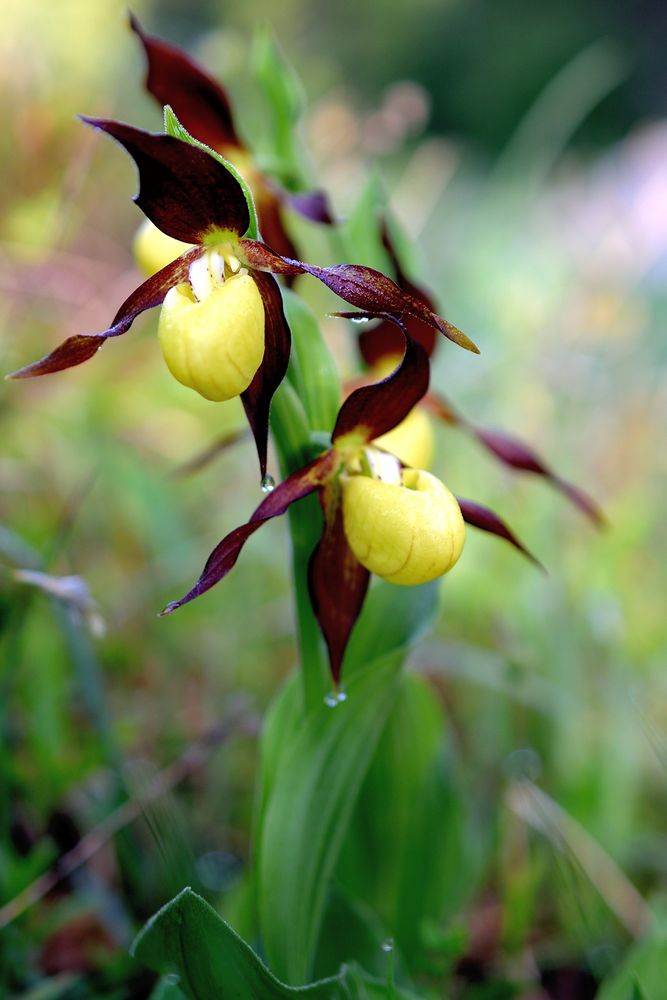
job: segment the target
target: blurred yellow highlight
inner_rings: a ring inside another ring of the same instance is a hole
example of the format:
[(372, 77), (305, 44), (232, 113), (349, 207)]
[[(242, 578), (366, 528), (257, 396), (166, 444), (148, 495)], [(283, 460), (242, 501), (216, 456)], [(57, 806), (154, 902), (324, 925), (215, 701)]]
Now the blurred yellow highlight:
[(133, 243), (133, 253), (135, 261), (142, 273), (148, 278), (174, 260), (193, 245), (178, 240), (164, 233), (155, 226), (149, 219), (145, 219), (137, 231)]
[(434, 435), (431, 421), (429, 416), (425, 410), (417, 406), (408, 415), (403, 421), (390, 431), (375, 440), (374, 445), (395, 455), (404, 465), (417, 469), (428, 469), (432, 462), (434, 451)]
[(465, 525), (456, 499), (440, 481), (428, 472), (412, 469), (402, 469), (401, 484), (387, 482), (365, 475), (343, 475), (342, 480), (344, 529), (349, 544), (358, 561), (370, 571), (392, 583), (409, 586), (428, 582), (448, 572), (459, 559), (465, 540)]

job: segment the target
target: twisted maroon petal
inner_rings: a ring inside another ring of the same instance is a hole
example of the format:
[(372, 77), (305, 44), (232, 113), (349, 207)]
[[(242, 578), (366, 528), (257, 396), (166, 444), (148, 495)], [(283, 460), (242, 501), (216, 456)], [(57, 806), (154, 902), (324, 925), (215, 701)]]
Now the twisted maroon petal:
[(404, 355), (400, 363), (392, 373), (381, 381), (355, 389), (341, 406), (332, 435), (332, 442), (349, 433), (354, 433), (366, 441), (370, 441), (388, 432), (400, 423), (427, 392), (429, 383), (430, 371), (428, 356), (422, 347), (410, 338), (400, 321), (394, 320), (403, 337)]
[(263, 299), (265, 314), (265, 348), (262, 361), (250, 385), (241, 396), (244, 407), (255, 441), (259, 459), (261, 475), (266, 473), (270, 403), (276, 390), (285, 376), (289, 361), (291, 342), (291, 333), (284, 314), (281, 294), (277, 282), (271, 275), (255, 271), (252, 276)]
[(225, 577), (234, 566), (247, 539), (266, 522), (284, 513), (291, 504), (311, 493), (325, 482), (335, 464), (335, 456), (329, 451), (320, 456), (303, 468), (294, 473), (276, 487), (257, 508), (248, 522), (234, 529), (218, 544), (209, 557), (199, 578), (193, 587), (179, 600), (169, 603), (160, 615), (166, 615), (203, 594)]
[(251, 240), (240, 240), (241, 247), (247, 263), (253, 267), (283, 275), (310, 274), (320, 280), (340, 297), (366, 313), (376, 315), (388, 314), (401, 316), (406, 313), (441, 331), (448, 339), (475, 353), (479, 353), (478, 348), (465, 334), (431, 310), (423, 301), (404, 291), (393, 281), (382, 273), (371, 268), (352, 264), (341, 264), (328, 267), (321, 267), (283, 257), (264, 244)]
[(230, 100), (221, 85), (180, 49), (145, 33), (136, 17), (130, 13), (130, 25), (142, 43), (147, 61), (146, 89), (156, 100), (161, 108), (170, 104), (181, 123), (195, 138), (219, 150), (227, 146), (244, 148), (236, 132)]
[(201, 243), (209, 231), (215, 227), (243, 235), (249, 225), (249, 210), (240, 184), (225, 166), (205, 150), (164, 134), (149, 133), (120, 122), (82, 117), (83, 122), (109, 135), (125, 148), (135, 162), (139, 173), (140, 187), (134, 201), (154, 224), (165, 233), (184, 242)]
[[(358, 344), (361, 355), (366, 364), (372, 367), (386, 357), (399, 353), (402, 349), (402, 343), (396, 328), (384, 321), (378, 325), (363, 329), (358, 336)], [(382, 227), (382, 241), (394, 269), (395, 279), (400, 288), (416, 299), (420, 300), (430, 312), (435, 312), (434, 302), (425, 291), (411, 282), (406, 276), (399, 259), (385, 220)], [(409, 335), (426, 349), (427, 354), (431, 356), (437, 344), (437, 334), (432, 326), (413, 316), (409, 316), (404, 319)]]
[(322, 537), (311, 558), (309, 566), (309, 588), (312, 606), (328, 648), (331, 673), (335, 685), (339, 684), (344, 654), (352, 629), (360, 613), (367, 591), (370, 574), (358, 561), (348, 545), (344, 530), (339, 481), (333, 479), (319, 492), (324, 515), (325, 523)]
[(187, 280), (190, 265), (203, 251), (198, 246), (187, 251), (148, 279), (133, 292), (121, 306), (108, 329), (100, 333), (88, 335), (77, 335), (70, 337), (44, 358), (12, 373), (9, 378), (29, 378), (54, 373), (80, 364), (92, 357), (109, 338), (120, 336), (127, 331), (137, 316), (149, 309), (161, 304), (170, 288), (179, 283)]
[(507, 541), (525, 556), (542, 571), (546, 572), (541, 563), (535, 558), (503, 520), (490, 509), (473, 501), (457, 497), (457, 501), (461, 510), (464, 520), (469, 524), (479, 529), (497, 536)]
[(603, 526), (605, 522), (604, 516), (598, 505), (584, 491), (555, 474), (543, 461), (531, 447), (518, 438), (498, 431), (475, 427), (471, 427), (474, 434), (483, 446), (500, 461), (513, 469), (539, 475), (547, 479), (553, 487), (566, 496), (579, 510), (599, 527)]

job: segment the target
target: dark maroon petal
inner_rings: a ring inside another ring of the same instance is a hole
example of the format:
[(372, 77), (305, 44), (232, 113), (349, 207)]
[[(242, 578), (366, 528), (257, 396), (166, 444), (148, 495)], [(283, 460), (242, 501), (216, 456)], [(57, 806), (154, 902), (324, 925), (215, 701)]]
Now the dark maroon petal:
[[(362, 329), (358, 335), (358, 345), (361, 356), (368, 366), (373, 367), (388, 357), (399, 354), (402, 350), (402, 338), (395, 325), (390, 321), (384, 320), (377, 325)], [(411, 316), (405, 315), (403, 318), (408, 332), (412, 339), (419, 342), (429, 356), (433, 353), (437, 342), (437, 334), (434, 328)]]
[[(402, 350), (402, 342), (395, 327), (385, 321), (379, 325), (362, 330), (358, 336), (358, 344), (361, 355), (366, 364), (372, 367), (381, 361), (386, 356), (398, 353)], [(402, 268), (386, 223), (382, 227), (382, 241), (394, 269), (396, 284), (415, 299), (419, 299), (430, 312), (435, 312), (435, 304), (426, 292), (409, 281)], [(437, 343), (437, 336), (434, 328), (416, 317), (410, 316), (404, 318), (409, 335), (423, 347), (431, 357)]]
[(225, 166), (206, 151), (168, 135), (149, 133), (120, 122), (82, 117), (84, 122), (108, 134), (123, 146), (134, 160), (139, 172), (140, 187), (134, 201), (161, 231), (184, 242), (201, 243), (209, 231), (215, 227), (243, 234), (249, 226), (249, 210), (240, 184)]
[(309, 587), (312, 605), (328, 648), (332, 677), (335, 685), (339, 684), (344, 654), (353, 627), (360, 613), (367, 591), (370, 574), (358, 561), (348, 545), (344, 530), (339, 482), (334, 480), (327, 484), (320, 494), (325, 520), (323, 535), (311, 558), (309, 566)]
[(520, 439), (504, 433), (476, 427), (470, 427), (474, 434), (487, 450), (502, 462), (513, 469), (536, 474), (545, 477), (551, 485), (565, 495), (588, 517), (600, 527), (605, 523), (603, 514), (597, 504), (580, 489), (564, 480), (551, 471), (533, 449)]
[[(335, 220), (330, 206), (327, 194), (321, 190), (316, 190), (305, 192), (292, 192), (279, 188), (277, 192), (279, 200), (301, 216), (311, 221), (322, 224), (333, 225)], [(266, 233), (262, 233), (272, 247), (273, 246)]]
[(321, 267), (282, 257), (261, 242), (250, 240), (242, 240), (241, 245), (246, 261), (250, 266), (284, 275), (307, 273), (319, 279), (340, 297), (370, 315), (410, 315), (441, 331), (450, 340), (475, 353), (479, 353), (478, 349), (468, 337), (429, 308), (424, 302), (405, 292), (393, 281), (385, 275), (371, 268), (352, 264), (342, 264), (329, 267)]
[(92, 357), (109, 338), (120, 336), (127, 331), (137, 316), (149, 309), (161, 304), (170, 288), (179, 283), (187, 280), (191, 263), (202, 254), (201, 248), (195, 247), (167, 265), (138, 287), (125, 301), (121, 306), (108, 329), (100, 333), (89, 335), (76, 335), (69, 338), (47, 356), (11, 374), (9, 378), (29, 378), (53, 373), (78, 365)]
[(479, 529), (497, 536), (507, 541), (524, 555), (539, 568), (546, 572), (541, 564), (519, 540), (503, 520), (490, 509), (473, 501), (457, 497), (457, 501), (460, 507), (464, 520), (469, 524)]
[(266, 473), (270, 403), (276, 390), (285, 376), (289, 361), (291, 342), (291, 333), (284, 314), (281, 294), (277, 283), (271, 275), (255, 271), (252, 276), (257, 285), (263, 300), (265, 313), (265, 347), (263, 359), (250, 385), (241, 397), (256, 444), (262, 476)]
[(170, 105), (181, 123), (194, 137), (219, 150), (226, 146), (244, 148), (235, 130), (230, 102), (226, 92), (219, 84), (181, 50), (159, 39), (144, 33), (136, 17), (130, 14), (130, 25), (143, 44), (147, 60), (146, 89), (162, 107)]
[(334, 442), (345, 434), (354, 433), (366, 441), (370, 441), (388, 432), (403, 420), (428, 390), (430, 367), (428, 357), (422, 347), (410, 339), (404, 331), (404, 356), (397, 368), (386, 378), (374, 384), (361, 387), (352, 392), (341, 407), (332, 436)]
[(269, 520), (283, 514), (291, 504), (306, 496), (322, 485), (330, 474), (336, 460), (334, 454), (330, 451), (320, 456), (303, 468), (294, 473), (276, 487), (257, 508), (248, 522), (234, 529), (218, 544), (209, 557), (200, 577), (191, 590), (178, 600), (168, 604), (160, 615), (166, 615), (203, 594), (225, 577), (234, 566), (247, 539), (259, 528)]

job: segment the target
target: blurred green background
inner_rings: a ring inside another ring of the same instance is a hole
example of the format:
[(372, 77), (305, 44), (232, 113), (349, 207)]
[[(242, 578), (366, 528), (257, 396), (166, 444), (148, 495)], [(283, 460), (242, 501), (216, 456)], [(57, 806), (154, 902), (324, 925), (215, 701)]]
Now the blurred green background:
[[(435, 470), (454, 491), (495, 508), (550, 570), (544, 577), (502, 543), (470, 533), (465, 558), (444, 585), (438, 627), (414, 655), (414, 666), (433, 678), (448, 711), (453, 765), (478, 854), (459, 921), (497, 920), (488, 962), (501, 971), (525, 959), (528, 940), (544, 965), (602, 975), (619, 963), (639, 922), (632, 893), (602, 901), (586, 834), (612, 864), (620, 885), (659, 902), (665, 890), (666, 755), (665, 492), (667, 196), (664, 38), (667, 10), (660, 2), (524, 4), (516, 0), (428, 0), (318, 6), (300, 1), (192, 5), (136, 3), (144, 27), (190, 49), (230, 88), (246, 140), (259, 155), (268, 151), (266, 113), (248, 65), (253, 26), (269, 21), (303, 80), (310, 103), (301, 128), (312, 177), (330, 191), (339, 216), (350, 215), (371, 168), (376, 169), (413, 248), (412, 278), (436, 293), (442, 311), (481, 345), (480, 359), (443, 346), (433, 381), (475, 421), (512, 430), (601, 502), (610, 526), (598, 534), (541, 481), (507, 473), (455, 430), (439, 428)], [(194, 746), (203, 756), (111, 839), (101, 837), (91, 860), (0, 930), (0, 993), (23, 996), (146, 996), (146, 979), (124, 954), (134, 928), (183, 884), (195, 884), (224, 903), (248, 856), (258, 718), (295, 660), (286, 531), (278, 522), (250, 543), (231, 579), (173, 618), (158, 622), (155, 613), (192, 583), (213, 544), (252, 510), (261, 497), (251, 441), (244, 440), (195, 475), (175, 476), (180, 466), (241, 420), (238, 408), (207, 403), (170, 379), (156, 346), (154, 314), (84, 367), (36, 382), (0, 383), (0, 726), (0, 905), (10, 901), (131, 795), (138, 795)], [(141, 214), (130, 204), (136, 180), (122, 155), (73, 120), (76, 113), (107, 115), (159, 129), (160, 115), (142, 91), (143, 63), (120, 2), (64, 0), (49, 17), (36, 1), (6, 0), (0, 54), (4, 117), (0, 146), (4, 181), (0, 195), (0, 362), (6, 372), (40, 356), (68, 334), (101, 330), (138, 279), (129, 247)], [(333, 263), (341, 248), (317, 227), (291, 220), (306, 259)], [(53, 597), (57, 583), (24, 571), (85, 580), (105, 629), (83, 604)], [(324, 320), (345, 375), (355, 374), (351, 331)], [(564, 811), (560, 819), (538, 799), (517, 803), (517, 782), (533, 781)], [(333, 301), (304, 282), (304, 294), (322, 317)], [(243, 719), (221, 746), (217, 726), (231, 715)]]

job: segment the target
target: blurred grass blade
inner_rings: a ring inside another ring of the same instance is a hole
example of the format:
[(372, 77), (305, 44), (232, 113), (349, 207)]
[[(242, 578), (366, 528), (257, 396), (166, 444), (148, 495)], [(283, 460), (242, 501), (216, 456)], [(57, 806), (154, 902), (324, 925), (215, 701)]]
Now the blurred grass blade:
[(602, 38), (592, 43), (567, 63), (553, 78), (534, 102), (518, 126), (496, 164), (493, 186), (501, 187), (520, 178), (521, 189), (528, 198), (541, 186), (578, 128), (596, 106), (627, 77), (629, 69), (622, 52), (614, 42)]
[(658, 1000), (665, 996), (665, 971), (667, 967), (667, 926), (663, 924), (629, 951), (619, 971), (603, 983), (596, 1000)]

